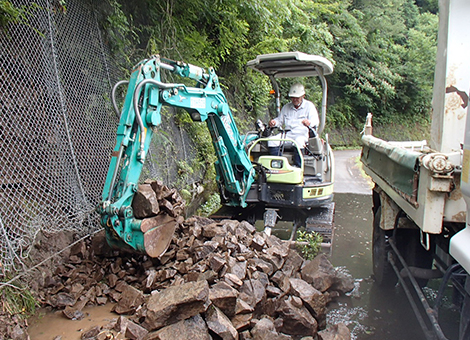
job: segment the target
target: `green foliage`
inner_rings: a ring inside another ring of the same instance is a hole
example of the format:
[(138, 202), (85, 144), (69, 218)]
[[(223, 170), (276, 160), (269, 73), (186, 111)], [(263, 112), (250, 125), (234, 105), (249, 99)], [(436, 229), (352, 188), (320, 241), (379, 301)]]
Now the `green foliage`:
[[(8, 0), (0, 0), (0, 29), (7, 30), (9, 24), (22, 24), (31, 27), (29, 22), (29, 18), (34, 16), (35, 11), (40, 8), (37, 4), (33, 2), (29, 5), (16, 7)], [(38, 30), (34, 29), (38, 33), (42, 35)]]
[(196, 214), (200, 216), (207, 217), (209, 216), (218, 209), (219, 209), (221, 205), (220, 198), (219, 194), (212, 194), (204, 204), (197, 210)]
[(416, 0), (416, 4), (419, 8), (421, 12), (429, 12), (433, 14), (437, 14), (438, 12), (439, 7), (438, 0)]
[(306, 260), (311, 260), (315, 258), (318, 254), (321, 249), (321, 245), (323, 238), (321, 234), (314, 232), (299, 231), (297, 234), (297, 238), (296, 240), (298, 249)]
[[(325, 56), (335, 62), (335, 73), (329, 77), (330, 90), (328, 123), (336, 126), (357, 125), (369, 111), (379, 116), (400, 116), (410, 120), (416, 115), (424, 116), (429, 114), (437, 31), (436, 0), (306, 0), (302, 1), (274, 0), (221, 0), (216, 2), (171, 0), (154, 1), (148, 0), (108, 0), (113, 10), (106, 23), (111, 37), (132, 63), (157, 52), (168, 58), (181, 60), (205, 67), (212, 66), (216, 69), (221, 81), (225, 85), (234, 114), (243, 121), (266, 117), (271, 98), (268, 94), (271, 86), (267, 78), (255, 72), (246, 71), (245, 63), (259, 54), (296, 50)], [(318, 106), (320, 102), (319, 90), (315, 80), (305, 80), (309, 96)], [(290, 81), (282, 81), (281, 88), (288, 88)]]
[(2, 310), (6, 311), (9, 315), (18, 315), (23, 318), (27, 318), (35, 314), (36, 309), (39, 305), (30, 291), (27, 289), (14, 286), (6, 285), (2, 287), (0, 292), (1, 298), (1, 304)]
[[(175, 0), (107, 0), (107, 9), (103, 26), (117, 56), (127, 70), (138, 61), (152, 54), (159, 54), (167, 58), (180, 60), (204, 67), (214, 67), (223, 86), (241, 134), (251, 129), (256, 119), (267, 120), (275, 114), (273, 99), (269, 94), (271, 85), (267, 77), (246, 68), (246, 62), (261, 54), (299, 50), (306, 53), (323, 55), (335, 64), (335, 72), (328, 76), (329, 90), (326, 132), (347, 127), (360, 130), (368, 112), (373, 112), (375, 122), (386, 125), (392, 122), (403, 124), (416, 121), (427, 123), (430, 115), (437, 30), (437, 0), (220, 0), (216, 1), (196, 0), (191, 1)], [(187, 131), (197, 144), (198, 162), (189, 165), (194, 172), (204, 171), (205, 183), (213, 183), (215, 176), (213, 165), (215, 158), (206, 125), (192, 122), (188, 116), (180, 116), (178, 124)], [(308, 98), (320, 107), (321, 93), (316, 79), (302, 79), (306, 86)], [(281, 79), (280, 87), (285, 91), (293, 81)], [(281, 105), (287, 102), (287, 98), (281, 98)], [(214, 183), (210, 190), (217, 190)]]
[(177, 160), (177, 165), (178, 181), (176, 186), (179, 188), (184, 188), (187, 183), (189, 183), (194, 174), (194, 170), (192, 166), (185, 160)]
[(350, 9), (339, 17), (327, 19), (334, 21), (332, 28), (336, 43), (332, 48), (335, 52), (337, 66), (334, 74), (330, 80), (333, 103), (330, 107), (334, 123), (339, 123), (341, 127), (350, 122), (356, 125), (355, 121), (365, 116), (367, 112), (372, 112), (378, 117), (400, 117), (400, 120), (413, 120), (417, 115), (424, 116), (429, 115), (432, 94), (433, 72), (436, 49), (437, 23), (437, 16), (428, 12), (420, 13), (420, 10), (412, 0), (356, 0)]
[(196, 153), (195, 161), (191, 164), (188, 165), (185, 160), (179, 162), (180, 175), (186, 176), (190, 176), (190, 173), (201, 173), (203, 176), (202, 180), (205, 185), (205, 191), (213, 192), (217, 190), (215, 179), (215, 170), (213, 165), (216, 160), (215, 152), (212, 143), (212, 139), (209, 131), (205, 123), (193, 122), (188, 113), (185, 110), (179, 109), (175, 118), (175, 123), (181, 128), (187, 131), (188, 135), (196, 147)]
[(0, 25), (1, 27), (5, 27), (10, 23), (15, 23), (26, 20), (26, 17), (20, 8), (13, 6), (11, 2), (5, 0), (1, 0), (0, 3)]
[(106, 33), (112, 53), (116, 56), (124, 75), (129, 75), (131, 67), (132, 67), (137, 59), (141, 60), (143, 55), (141, 50), (139, 50), (139, 35), (140, 31), (133, 23), (133, 19), (131, 14), (127, 14), (123, 11), (122, 6), (117, 0), (106, 0), (107, 6), (102, 7), (103, 13), (100, 13), (105, 17), (101, 21), (103, 28)]

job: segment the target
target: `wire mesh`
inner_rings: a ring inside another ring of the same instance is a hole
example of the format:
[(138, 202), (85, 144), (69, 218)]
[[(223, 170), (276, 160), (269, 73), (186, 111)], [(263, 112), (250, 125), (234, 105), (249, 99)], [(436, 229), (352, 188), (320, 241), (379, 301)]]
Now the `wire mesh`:
[[(111, 67), (105, 58), (106, 52), (100, 40), (100, 33), (93, 12), (79, 1), (67, 1), (67, 15), (54, 8), (48, 1), (35, 1), (39, 6), (29, 20), (29, 24), (10, 25), (0, 36), (2, 48), (0, 57), (0, 199), (2, 203), (0, 209), (0, 249), (3, 270), (16, 269), (39, 231), (75, 230), (83, 232), (84, 222), (91, 218), (96, 220), (92, 213), (98, 197), (106, 171), (117, 122), (106, 99), (112, 80), (109, 71)], [(27, 2), (14, 1), (15, 6), (31, 5)], [(87, 223), (91, 227), (98, 228), (98, 223)]]
[[(61, 230), (71, 230), (84, 235), (100, 228), (94, 206), (99, 202), (116, 137), (117, 119), (109, 99), (112, 87), (117, 80), (122, 78), (103, 41), (94, 10), (81, 0), (67, 0), (67, 10), (64, 14), (56, 1), (37, 0), (38, 7), (29, 19), (29, 24), (10, 24), (6, 30), (0, 30), (0, 252), (1, 256), (0, 269), (4, 272), (18, 269), (24, 265), (24, 258), (39, 231), (52, 233)], [(158, 151), (159, 145), (153, 145), (149, 157), (152, 161), (146, 166), (146, 173), (149, 177), (166, 179), (170, 183), (175, 181), (175, 158), (190, 154), (190, 144), (184, 142), (170, 143), (163, 140), (160, 145), (173, 145), (172, 151), (162, 158)], [(31, 5), (28, 1), (15, 0), (11, 2), (16, 6)], [(175, 136), (181, 135), (181, 131), (174, 126), (169, 128)]]

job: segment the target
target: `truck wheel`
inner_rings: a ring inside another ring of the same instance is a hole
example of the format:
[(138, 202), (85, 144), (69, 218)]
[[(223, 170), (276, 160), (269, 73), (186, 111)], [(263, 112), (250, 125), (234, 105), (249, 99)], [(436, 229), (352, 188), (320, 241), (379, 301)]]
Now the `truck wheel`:
[[(411, 267), (415, 267), (425, 269), (431, 269), (433, 262), (433, 253), (432, 249), (428, 251), (421, 245), (420, 238), (420, 234), (419, 229), (403, 229), (399, 231), (397, 236), (398, 238), (397, 242), (399, 246), (399, 250), (408, 266)], [(424, 278), (415, 278), (419, 286), (422, 287), (426, 286), (428, 279)]]
[(465, 289), (466, 293), (463, 301), (460, 315), (459, 336), (459, 340), (470, 339), (470, 283), (470, 278), (468, 274), (465, 283)]
[(381, 214), (381, 207), (379, 207), (374, 215), (372, 245), (373, 251), (372, 255), (373, 265), (373, 272), (376, 283), (380, 286), (386, 288), (391, 288), (395, 286), (397, 282), (397, 278), (393, 269), (387, 259), (389, 250), (391, 252), (391, 248), (388, 242), (388, 237), (392, 236), (393, 230), (387, 231), (380, 228)]

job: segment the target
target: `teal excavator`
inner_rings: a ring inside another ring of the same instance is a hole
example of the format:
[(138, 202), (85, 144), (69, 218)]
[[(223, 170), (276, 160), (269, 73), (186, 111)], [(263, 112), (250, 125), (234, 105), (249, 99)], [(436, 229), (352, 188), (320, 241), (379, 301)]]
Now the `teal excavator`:
[[(118, 82), (113, 89), (112, 99), (115, 110), (120, 119), (117, 131), (117, 138), (100, 203), (98, 209), (108, 242), (112, 247), (129, 248), (156, 258), (161, 256), (172, 237), (174, 225), (167, 223), (156, 225), (135, 217), (131, 203), (138, 189), (141, 173), (155, 128), (161, 124), (161, 110), (163, 105), (186, 109), (193, 121), (205, 122), (210, 132), (217, 159), (214, 165), (222, 203), (230, 209), (232, 217), (242, 219), (257, 219), (260, 213), (264, 214), (266, 233), (275, 225), (277, 217), (294, 221), (296, 226), (307, 223), (315, 215), (325, 215), (324, 211), (319, 214), (313, 212), (315, 208), (323, 208), (332, 213), (334, 166), (333, 155), (327, 141), (319, 137), (325, 124), (326, 102), (326, 83), (325, 76), (333, 71), (332, 63), (325, 58), (298, 52), (264, 54), (249, 62), (248, 66), (268, 76), (271, 80), (279, 113), (281, 96), (277, 79), (283, 77), (318, 76), (323, 88), (322, 106), (319, 130), (313, 132), (305, 151), (301, 156), (302, 164), (300, 168), (292, 166), (294, 153), (301, 153), (301, 148), (293, 140), (281, 138), (284, 153), (280, 156), (270, 156), (267, 146), (270, 130), (261, 122), (257, 121), (257, 131), (240, 135), (214, 69), (205, 69), (189, 64), (162, 58), (158, 55), (142, 61), (134, 67), (129, 81)], [(161, 80), (163, 71), (194, 81), (194, 87), (181, 83), (166, 83)], [(116, 102), (115, 95), (117, 87), (127, 83), (127, 93), (120, 113)]]

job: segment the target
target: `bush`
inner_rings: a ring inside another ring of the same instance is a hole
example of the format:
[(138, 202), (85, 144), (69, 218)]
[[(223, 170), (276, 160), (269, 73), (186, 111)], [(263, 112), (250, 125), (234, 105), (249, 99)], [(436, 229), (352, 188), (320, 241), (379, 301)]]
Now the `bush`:
[(321, 248), (321, 244), (323, 240), (323, 238), (321, 234), (314, 232), (299, 231), (297, 237), (296, 241), (298, 242), (297, 245), (298, 250), (300, 251), (303, 257), (307, 260), (312, 260), (319, 252)]

